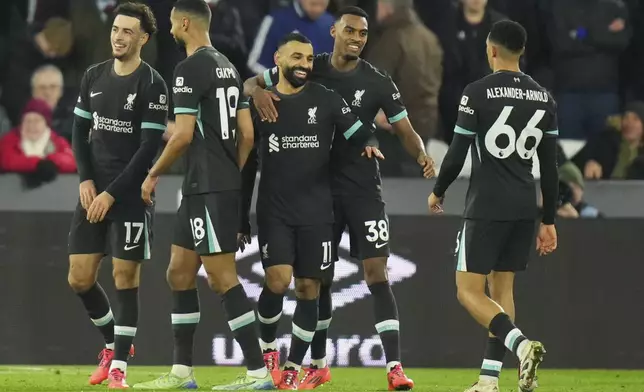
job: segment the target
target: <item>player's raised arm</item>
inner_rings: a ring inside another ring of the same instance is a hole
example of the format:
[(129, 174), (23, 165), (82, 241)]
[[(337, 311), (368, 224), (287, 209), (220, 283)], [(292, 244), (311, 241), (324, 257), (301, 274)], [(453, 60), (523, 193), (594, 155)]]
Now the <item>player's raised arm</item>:
[(141, 142), (139, 148), (126, 167), (117, 178), (112, 181), (105, 191), (112, 195), (117, 201), (131, 188), (131, 184), (135, 183), (139, 184), (143, 182), (152, 163), (161, 145), (163, 134), (166, 130), (168, 113), (168, 106), (167, 102), (168, 92), (165, 83), (161, 77), (157, 75), (143, 93), (145, 97), (143, 101), (145, 106), (143, 110), (141, 129)]
[[(467, 86), (465, 90), (460, 103), (458, 111), (458, 117), (454, 132), (454, 137), (441, 166), (439, 175), (434, 188), (432, 195), (441, 200), (448, 188), (459, 175), (465, 162), (469, 148), (476, 135), (476, 131), (478, 126), (477, 111), (472, 100), (473, 92), (471, 86)], [(430, 209), (432, 204), (430, 200)]]
[(408, 153), (413, 157), (422, 168), (424, 177), (430, 178), (434, 176), (434, 163), (432, 159), (427, 156), (424, 143), (422, 139), (415, 131), (408, 117), (407, 111), (402, 100), (401, 95), (396, 86), (388, 75), (381, 105), (382, 109), (385, 114), (395, 133)]
[(74, 110), (74, 118), (72, 132), (72, 147), (77, 166), (80, 179), (80, 201), (83, 208), (88, 209), (96, 195), (96, 190), (94, 182), (94, 172), (91, 160), (91, 151), (89, 143), (92, 115), (89, 111), (88, 70), (84, 74), (81, 82), (80, 91), (76, 106)]
[(276, 85), (279, 81), (279, 71), (276, 65), (271, 69), (266, 69), (263, 73), (247, 79), (244, 83), (244, 94), (248, 97), (252, 97), (255, 106), (262, 121), (266, 121), (273, 122), (277, 120), (278, 114), (273, 101), (279, 101), (280, 99), (278, 95), (271, 91), (266, 90), (266, 88)]

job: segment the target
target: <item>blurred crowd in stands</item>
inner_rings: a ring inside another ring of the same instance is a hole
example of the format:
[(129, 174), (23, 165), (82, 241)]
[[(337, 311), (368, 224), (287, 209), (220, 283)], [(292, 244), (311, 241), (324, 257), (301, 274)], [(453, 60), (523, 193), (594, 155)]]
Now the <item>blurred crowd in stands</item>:
[[(462, 89), (469, 83), (490, 73), (485, 51), (486, 35), (494, 22), (508, 17), (522, 23), (528, 32), (528, 44), (522, 68), (551, 91), (558, 104), (561, 152), (560, 167), (565, 196), (580, 203), (585, 180), (610, 179), (644, 179), (644, 0), (207, 0), (212, 10), (211, 38), (214, 46), (228, 57), (245, 79), (272, 66), (277, 41), (286, 33), (296, 30), (311, 38), (316, 52), (331, 52), (334, 44), (329, 32), (335, 10), (348, 5), (358, 5), (370, 14), (369, 42), (361, 57), (390, 74), (399, 87), (416, 131), (423, 137), (432, 156), (439, 164), (450, 142)], [(57, 173), (72, 173), (76, 170), (69, 142), (74, 107), (82, 74), (88, 66), (111, 57), (110, 39), (111, 13), (120, 0), (1, 0), (0, 5), (0, 172), (21, 172), (32, 186), (54, 179)], [(175, 65), (186, 56), (169, 35), (172, 0), (146, 0), (158, 19), (159, 32), (144, 48), (142, 57), (170, 83)], [(376, 118), (381, 147), (387, 158), (381, 165), (384, 176), (420, 176), (415, 165), (406, 155), (384, 119)], [(467, 166), (461, 175), (469, 174)]]

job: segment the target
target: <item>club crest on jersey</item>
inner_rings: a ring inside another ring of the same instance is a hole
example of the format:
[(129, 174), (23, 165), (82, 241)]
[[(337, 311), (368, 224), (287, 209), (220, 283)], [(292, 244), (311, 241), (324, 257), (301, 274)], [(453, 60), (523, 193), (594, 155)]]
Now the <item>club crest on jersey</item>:
[(357, 107), (361, 107), (361, 101), (364, 94), (366, 90), (364, 89), (362, 90), (356, 90), (354, 94), (354, 99), (352, 102), (352, 106)]
[(317, 110), (317, 105), (316, 107), (310, 108), (308, 110), (308, 114), (309, 118), (308, 120), (308, 124), (317, 124), (316, 114)]
[(135, 93), (128, 95), (126, 104), (124, 105), (124, 109), (127, 110), (133, 110), (134, 102), (135, 99), (137, 94)]

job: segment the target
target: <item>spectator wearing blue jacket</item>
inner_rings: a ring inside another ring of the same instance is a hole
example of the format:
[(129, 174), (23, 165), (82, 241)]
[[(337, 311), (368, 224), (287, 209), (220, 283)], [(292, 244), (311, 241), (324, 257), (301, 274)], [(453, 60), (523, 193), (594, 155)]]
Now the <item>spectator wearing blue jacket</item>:
[(261, 73), (265, 70), (274, 66), (273, 56), (277, 48), (278, 41), (286, 34), (296, 31), (306, 36), (311, 40), (315, 53), (332, 52), (333, 48), (333, 39), (330, 34), (330, 29), (334, 22), (333, 16), (326, 11), (330, 0), (294, 0), (291, 6), (285, 7), (274, 11), (265, 17), (257, 33), (254, 44), (248, 59), (248, 68), (257, 74)]

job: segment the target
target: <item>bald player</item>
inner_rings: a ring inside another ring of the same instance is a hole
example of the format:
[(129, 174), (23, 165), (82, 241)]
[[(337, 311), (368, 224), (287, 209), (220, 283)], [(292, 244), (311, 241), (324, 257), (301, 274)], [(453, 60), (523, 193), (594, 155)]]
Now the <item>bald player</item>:
[(210, 287), (221, 296), (228, 323), (246, 358), (247, 372), (230, 384), (214, 387), (221, 390), (238, 389), (253, 390), (274, 388), (273, 382), (264, 363), (258, 340), (255, 313), (238, 279), (235, 262), (240, 208), (241, 170), (253, 146), (253, 129), (249, 106), (242, 93), (242, 85), (238, 72), (225, 56), (212, 47), (209, 36), (211, 11), (204, 0), (178, 0), (171, 13), (171, 33), (177, 42), (186, 48), (187, 58), (177, 65), (174, 77), (173, 96), (176, 129), (142, 186), (142, 199), (149, 203), (153, 189), (159, 178), (183, 153), (187, 151), (187, 168), (182, 190), (183, 198), (177, 215), (175, 234), (167, 276), (173, 295), (172, 321), (174, 336), (174, 360), (171, 372), (153, 381), (134, 386), (140, 389), (196, 389), (197, 385), (192, 368), (193, 337), (200, 317), (199, 302), (196, 286), (196, 275), (202, 263), (206, 271)]

